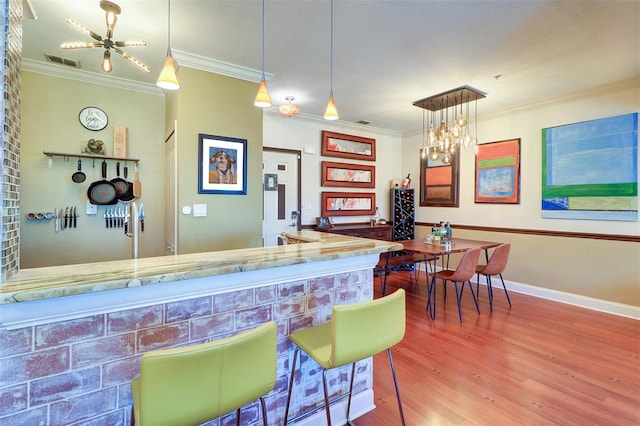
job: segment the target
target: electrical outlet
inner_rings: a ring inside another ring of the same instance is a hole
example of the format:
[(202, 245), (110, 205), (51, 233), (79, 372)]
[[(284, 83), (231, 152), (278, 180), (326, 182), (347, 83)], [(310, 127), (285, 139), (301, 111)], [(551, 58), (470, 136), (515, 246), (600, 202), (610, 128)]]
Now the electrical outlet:
[(97, 213), (97, 205), (95, 204), (93, 204), (89, 201), (87, 201), (86, 210), (86, 214), (89, 215), (96, 215)]

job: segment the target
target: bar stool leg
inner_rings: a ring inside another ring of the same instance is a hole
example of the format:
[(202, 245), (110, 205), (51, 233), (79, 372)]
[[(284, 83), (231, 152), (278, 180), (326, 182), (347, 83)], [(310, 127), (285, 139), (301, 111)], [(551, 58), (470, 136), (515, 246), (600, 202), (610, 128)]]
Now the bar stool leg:
[(330, 404), (329, 403), (328, 388), (327, 384), (326, 377), (327, 370), (323, 370), (323, 376), (322, 374), (323, 382), (323, 388), (325, 403), (325, 409), (327, 420), (327, 426), (331, 426)]
[(389, 347), (387, 351), (391, 371), (393, 378), (397, 399), (399, 411), (400, 412), (401, 422), (402, 426), (405, 426), (405, 422), (402, 404), (398, 385), (395, 370), (391, 349)]
[(293, 360), (290, 380), (289, 385), (288, 396), (285, 410), (284, 425), (285, 426), (288, 424), (288, 417), (293, 386), (294, 379), (295, 375), (296, 362), (299, 354), (300, 348), (296, 347)]

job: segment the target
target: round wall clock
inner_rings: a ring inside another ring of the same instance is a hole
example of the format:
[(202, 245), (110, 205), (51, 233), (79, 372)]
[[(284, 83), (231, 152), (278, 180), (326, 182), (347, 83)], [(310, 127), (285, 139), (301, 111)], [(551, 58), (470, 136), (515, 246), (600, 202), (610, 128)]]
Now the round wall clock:
[(79, 116), (79, 121), (86, 129), (94, 131), (98, 131), (103, 129), (107, 126), (108, 122), (108, 118), (105, 112), (99, 108), (95, 107), (85, 107), (80, 111)]

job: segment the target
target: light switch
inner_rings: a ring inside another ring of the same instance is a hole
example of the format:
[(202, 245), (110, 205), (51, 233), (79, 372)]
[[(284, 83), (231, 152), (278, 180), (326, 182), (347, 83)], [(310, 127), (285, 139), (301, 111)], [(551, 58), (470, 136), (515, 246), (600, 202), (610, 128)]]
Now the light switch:
[(193, 213), (194, 217), (206, 217), (207, 215), (207, 205), (205, 204), (194, 204), (193, 207)]

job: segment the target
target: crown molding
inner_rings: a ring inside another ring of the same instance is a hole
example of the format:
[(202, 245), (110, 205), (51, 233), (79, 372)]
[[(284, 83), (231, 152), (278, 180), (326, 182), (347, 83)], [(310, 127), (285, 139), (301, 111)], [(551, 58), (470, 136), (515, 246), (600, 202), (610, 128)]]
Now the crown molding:
[(162, 90), (154, 84), (138, 82), (111, 76), (107, 76), (91, 72), (35, 60), (23, 58), (21, 66), (22, 70), (55, 77), (63, 78), (95, 84), (111, 87), (115, 87), (131, 91), (163, 96)]
[[(235, 78), (252, 82), (259, 83), (262, 78), (262, 71), (225, 62), (193, 54), (175, 49), (172, 49), (171, 51), (179, 66), (182, 66)], [(272, 78), (274, 74), (265, 72), (265, 79), (268, 80)]]

